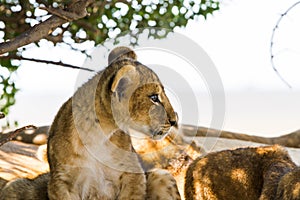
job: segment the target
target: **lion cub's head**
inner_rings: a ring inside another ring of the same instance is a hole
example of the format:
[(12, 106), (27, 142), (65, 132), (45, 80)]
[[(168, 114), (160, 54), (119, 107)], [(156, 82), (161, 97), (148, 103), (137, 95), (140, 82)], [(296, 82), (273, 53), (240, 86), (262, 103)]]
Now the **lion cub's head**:
[(109, 54), (109, 63), (112, 65), (120, 65), (112, 80), (111, 89), (111, 102), (112, 112), (115, 122), (122, 130), (127, 131), (132, 135), (134, 135), (140, 132), (150, 136), (155, 139), (160, 139), (167, 134), (171, 127), (177, 124), (177, 115), (174, 111), (165, 93), (164, 88), (157, 75), (149, 68), (136, 61), (136, 55), (132, 50), (126, 47), (117, 47)]

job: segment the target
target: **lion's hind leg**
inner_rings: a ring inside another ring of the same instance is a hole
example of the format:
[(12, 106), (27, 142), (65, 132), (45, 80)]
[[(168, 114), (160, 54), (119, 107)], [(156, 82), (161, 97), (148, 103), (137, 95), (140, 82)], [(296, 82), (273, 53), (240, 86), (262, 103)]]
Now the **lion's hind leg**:
[(0, 193), (0, 200), (48, 200), (47, 190), (47, 186), (49, 178), (49, 174), (47, 173), (48, 174), (43, 174), (33, 179), (20, 178), (9, 182), (5, 186)]

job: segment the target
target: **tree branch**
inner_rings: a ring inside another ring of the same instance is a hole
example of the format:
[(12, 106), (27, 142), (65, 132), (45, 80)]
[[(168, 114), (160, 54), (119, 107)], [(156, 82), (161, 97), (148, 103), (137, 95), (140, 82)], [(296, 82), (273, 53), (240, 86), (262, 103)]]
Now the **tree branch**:
[(282, 14), (281, 15), (277, 21), (273, 29), (271, 37), (270, 48), (270, 54), (271, 64), (273, 69), (279, 78), (290, 88), (292, 88), (292, 87), (281, 75), (278, 71), (274, 61), (274, 52), (273, 54), (274, 39), (277, 28), (278, 30), (279, 25), (282, 20), (288, 13), (291, 10), (299, 4), (300, 4), (300, 1), (298, 1), (291, 6)]
[(64, 10), (60, 8), (56, 8), (48, 7), (50, 8), (44, 7), (40, 7), (40, 9), (45, 10), (53, 15), (55, 15), (65, 20), (70, 21), (76, 20), (86, 16), (87, 14), (86, 12), (74, 13), (67, 11)]
[(6, 143), (10, 141), (14, 138), (20, 133), (23, 131), (30, 129), (36, 129), (38, 128), (32, 125), (29, 125), (18, 129), (17, 129), (14, 131), (10, 133), (1, 135), (0, 142), (0, 146), (1, 146)]
[(87, 71), (94, 72), (94, 70), (87, 68), (76, 66), (64, 63), (60, 61), (56, 62), (56, 61), (43, 60), (31, 58), (26, 58), (21, 56), (13, 55), (10, 55), (6, 56), (2, 56), (2, 57), (0, 56), (1, 59), (6, 59), (23, 60), (35, 62), (39, 62), (41, 63), (57, 65), (70, 68), (83, 70)]
[[(36, 42), (43, 38), (49, 34), (56, 28), (69, 21), (71, 21), (79, 19), (84, 17), (87, 15), (86, 8), (88, 6), (96, 0), (78, 0), (73, 3), (62, 12), (60, 12), (61, 16), (54, 15), (50, 17), (50, 18), (41, 23), (34, 26), (25, 32), (15, 38), (11, 40), (6, 42), (0, 43), (0, 55), (5, 53), (8, 52), (16, 50), (18, 48), (31, 43)], [(67, 13), (70, 13), (62, 19), (62, 15)], [(67, 18), (68, 20), (64, 19)]]

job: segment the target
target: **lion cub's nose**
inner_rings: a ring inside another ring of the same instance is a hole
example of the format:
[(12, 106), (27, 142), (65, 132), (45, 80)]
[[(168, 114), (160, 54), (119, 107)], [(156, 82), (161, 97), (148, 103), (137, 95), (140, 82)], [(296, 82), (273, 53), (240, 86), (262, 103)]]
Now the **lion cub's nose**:
[(178, 120), (178, 116), (177, 112), (175, 112), (175, 116), (174, 117), (169, 119), (169, 122), (171, 126), (177, 126)]
[(170, 120), (169, 123), (170, 121), (171, 126), (173, 126), (177, 125), (177, 121), (176, 120), (174, 121)]
[(172, 127), (173, 126), (177, 126), (178, 116), (178, 115), (175, 111), (175, 115), (174, 118), (169, 119), (169, 121)]

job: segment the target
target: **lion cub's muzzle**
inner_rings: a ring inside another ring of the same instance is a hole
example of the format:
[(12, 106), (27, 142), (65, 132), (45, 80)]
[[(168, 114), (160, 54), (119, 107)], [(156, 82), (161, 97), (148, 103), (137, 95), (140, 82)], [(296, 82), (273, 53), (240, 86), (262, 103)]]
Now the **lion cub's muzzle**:
[(174, 117), (170, 118), (170, 117), (167, 119), (165, 124), (163, 125), (158, 126), (156, 129), (152, 130), (152, 139), (158, 140), (164, 138), (169, 132), (172, 127), (175, 127), (175, 129), (178, 125), (178, 119), (177, 114), (175, 111)]

